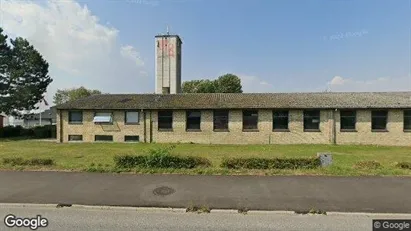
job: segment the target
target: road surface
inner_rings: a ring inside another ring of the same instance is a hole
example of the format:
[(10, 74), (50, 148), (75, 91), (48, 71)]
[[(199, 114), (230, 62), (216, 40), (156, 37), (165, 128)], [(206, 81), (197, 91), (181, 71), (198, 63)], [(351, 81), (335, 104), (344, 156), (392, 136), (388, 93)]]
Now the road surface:
[(0, 171), (0, 203), (26, 203), (49, 204), (65, 203), (70, 204), (151, 207), (164, 207), (185, 208), (191, 205), (204, 205), (211, 208), (230, 209), (248, 208), (254, 210), (276, 210), (295, 211), (315, 209), (344, 212), (404, 213), (411, 213), (411, 177), (342, 177), (308, 176), (217, 176), (157, 175), (110, 174), (90, 173), (36, 172)]

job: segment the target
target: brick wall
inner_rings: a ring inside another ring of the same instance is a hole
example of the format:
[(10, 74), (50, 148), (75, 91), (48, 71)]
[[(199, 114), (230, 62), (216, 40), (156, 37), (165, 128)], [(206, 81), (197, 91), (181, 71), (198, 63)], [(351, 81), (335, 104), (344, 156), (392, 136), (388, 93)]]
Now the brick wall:
[(62, 124), (62, 132), (60, 132), (60, 128), (57, 129), (57, 133), (58, 135), (57, 139), (60, 140), (60, 135), (62, 138), (62, 142), (68, 142), (68, 135), (83, 135), (83, 142), (94, 142), (95, 138), (95, 135), (112, 135), (115, 142), (124, 142), (124, 136), (127, 135), (134, 136), (138, 135), (141, 142), (144, 138), (144, 124), (142, 120), (142, 116), (140, 114), (140, 124), (136, 125), (129, 125), (125, 124), (124, 120), (125, 116), (124, 111), (103, 111), (106, 112), (113, 112), (113, 125), (100, 125), (93, 122), (94, 115), (95, 111), (83, 111), (83, 124), (68, 124), (68, 111), (59, 111), (57, 115), (57, 124), (60, 125), (60, 114), (61, 112)]
[[(205, 110), (201, 111), (201, 132), (190, 132), (186, 131), (186, 114), (185, 110), (177, 110), (173, 112), (173, 131), (158, 131), (157, 115), (157, 111), (146, 111), (145, 121), (143, 114), (140, 113), (140, 125), (128, 125), (124, 124), (124, 111), (113, 111), (114, 115), (114, 124), (106, 126), (97, 125), (92, 122), (95, 111), (83, 111), (83, 125), (76, 125), (68, 124), (68, 111), (59, 111), (57, 115), (57, 124), (60, 125), (60, 113), (62, 120), (62, 126), (58, 126), (57, 131), (57, 139), (60, 140), (60, 132), (62, 138), (61, 142), (68, 142), (68, 135), (83, 135), (83, 141), (88, 142), (94, 142), (94, 135), (113, 135), (114, 142), (124, 142), (124, 135), (138, 135), (141, 142), (171, 143), (176, 142), (186, 143), (223, 144), (333, 144), (335, 139), (337, 144), (363, 144), (386, 145), (411, 145), (411, 133), (403, 132), (403, 110), (390, 110), (388, 114), (388, 122), (387, 126), (388, 132), (371, 132), (371, 111), (367, 110), (357, 110), (357, 115), (356, 132), (340, 132), (340, 119), (339, 111), (329, 110), (321, 110), (320, 132), (304, 132), (303, 125), (303, 110), (289, 110), (289, 131), (285, 132), (272, 132), (272, 110), (258, 110), (259, 117), (258, 127), (258, 131), (252, 132), (246, 132), (242, 130), (242, 110), (231, 110), (229, 114), (229, 132), (217, 132), (213, 131), (213, 110)], [(333, 118), (335, 118), (335, 132)], [(60, 127), (63, 128), (61, 132)]]

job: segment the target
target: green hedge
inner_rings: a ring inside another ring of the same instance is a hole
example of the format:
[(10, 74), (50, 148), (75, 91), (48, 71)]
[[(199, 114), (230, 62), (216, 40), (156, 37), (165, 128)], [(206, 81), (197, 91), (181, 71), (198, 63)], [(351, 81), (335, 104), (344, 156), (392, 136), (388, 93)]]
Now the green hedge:
[(7, 138), (22, 137), (26, 137), (39, 139), (46, 138), (56, 138), (56, 126), (54, 125), (46, 125), (44, 126), (40, 126), (32, 128), (24, 128), (20, 126), (8, 126), (1, 128), (0, 129), (0, 138)]
[(184, 168), (189, 169), (199, 167), (207, 167), (211, 166), (211, 163), (208, 159), (200, 157), (191, 157), (175, 156), (170, 154), (170, 150), (176, 146), (173, 146), (169, 148), (164, 148), (154, 149), (150, 150), (148, 155), (126, 155), (118, 156), (114, 157), (116, 167), (123, 168), (132, 168), (136, 167), (153, 168), (174, 168), (179, 169)]
[(221, 167), (225, 168), (234, 169), (242, 169), (240, 168), (249, 169), (311, 169), (319, 167), (321, 163), (319, 158), (227, 158), (222, 161)]
[(38, 158), (28, 159), (24, 159), (20, 157), (16, 157), (18, 158), (3, 158), (3, 164), (8, 164), (13, 166), (17, 165), (21, 165), (40, 166), (47, 166), (54, 165), (54, 161), (52, 159), (46, 158)]

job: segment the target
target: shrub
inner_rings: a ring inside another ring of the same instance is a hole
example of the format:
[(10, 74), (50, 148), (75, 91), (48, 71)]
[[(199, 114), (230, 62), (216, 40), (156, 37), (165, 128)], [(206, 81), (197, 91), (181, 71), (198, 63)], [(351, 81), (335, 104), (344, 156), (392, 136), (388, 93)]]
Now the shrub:
[(17, 165), (21, 165), (21, 166), (25, 165), (36, 166), (47, 166), (54, 165), (54, 161), (52, 159), (46, 158), (35, 158), (27, 160), (20, 157), (16, 157), (18, 158), (3, 158), (3, 164), (9, 164), (13, 166)]
[(396, 164), (396, 167), (404, 169), (411, 169), (411, 162), (400, 162)]
[(377, 169), (381, 167), (381, 164), (379, 162), (375, 161), (361, 161), (357, 162), (354, 166), (354, 168), (361, 169)]
[(175, 156), (170, 154), (170, 150), (176, 146), (171, 146), (171, 148), (164, 148), (154, 149), (150, 150), (147, 156), (134, 155), (130, 155), (116, 156), (114, 159), (116, 167), (125, 168), (143, 167), (148, 168), (174, 168), (178, 169), (185, 168), (189, 169), (197, 167), (206, 167), (211, 166), (211, 162), (208, 159), (200, 157), (183, 157)]
[(17, 158), (3, 158), (3, 164), (9, 164), (14, 166), (15, 165), (27, 165), (28, 163), (28, 161), (23, 159), (24, 158), (19, 157)]
[(35, 158), (30, 160), (29, 161), (29, 165), (36, 165), (49, 166), (54, 165), (54, 161), (52, 159), (46, 158)]
[(131, 168), (135, 167), (144, 166), (146, 161), (146, 157), (144, 156), (122, 155), (124, 156), (116, 156), (114, 157), (114, 161), (116, 166), (122, 168)]
[(265, 158), (227, 158), (222, 161), (221, 167), (232, 169), (239, 169), (243, 168), (248, 169), (310, 169), (319, 167), (321, 164), (319, 158), (275, 158), (271, 159)]

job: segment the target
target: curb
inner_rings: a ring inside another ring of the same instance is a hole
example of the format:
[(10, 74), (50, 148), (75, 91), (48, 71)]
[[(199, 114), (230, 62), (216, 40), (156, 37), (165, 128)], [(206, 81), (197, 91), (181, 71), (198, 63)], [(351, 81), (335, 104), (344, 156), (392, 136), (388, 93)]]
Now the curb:
[[(10, 203), (0, 203), (0, 208), (9, 207), (19, 208), (32, 207), (45, 208), (66, 209), (75, 208), (79, 209), (100, 210), (120, 210), (154, 212), (164, 212), (183, 213), (187, 213), (185, 208), (175, 208), (153, 207), (137, 207), (115, 206), (99, 206), (87, 205), (73, 204), (67, 207), (57, 208), (57, 204), (38, 204)], [(327, 215), (322, 216), (385, 216), (405, 216), (410, 217), (411, 213), (377, 213), (355, 212), (327, 212)], [(264, 210), (249, 210), (244, 214), (256, 215), (261, 214), (282, 214), (302, 216), (307, 215), (317, 215), (315, 214), (297, 214), (293, 211), (277, 210), (278, 211)], [(217, 214), (240, 214), (237, 209), (211, 209), (210, 213)]]

